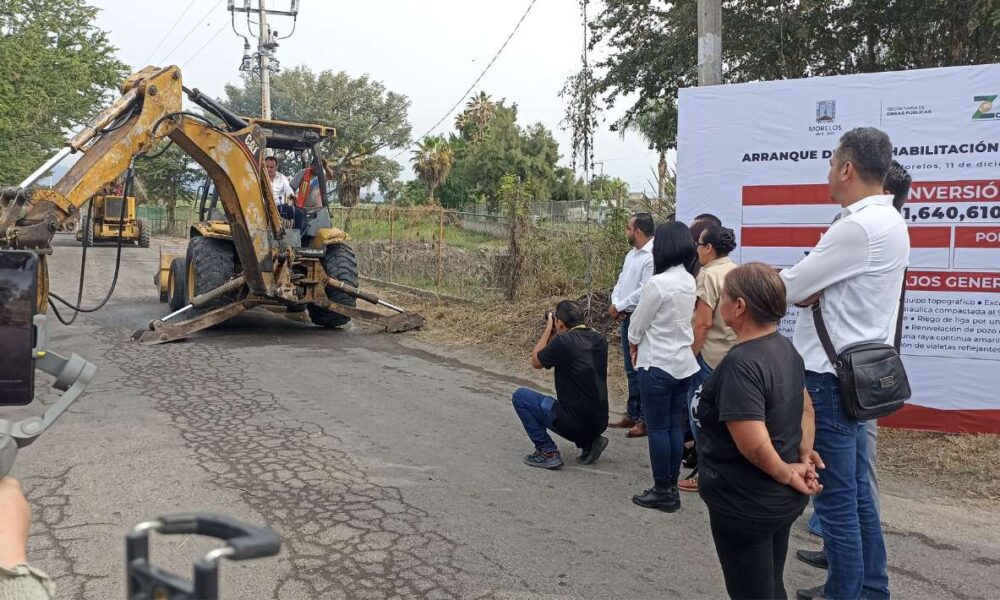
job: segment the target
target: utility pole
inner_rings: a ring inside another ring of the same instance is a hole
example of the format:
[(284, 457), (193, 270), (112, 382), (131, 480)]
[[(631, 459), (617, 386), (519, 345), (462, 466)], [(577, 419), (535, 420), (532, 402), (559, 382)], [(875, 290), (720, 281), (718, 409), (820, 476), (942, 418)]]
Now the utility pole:
[[(253, 9), (251, 0), (243, 0), (243, 6), (236, 6), (236, 0), (228, 0), (228, 9), (231, 13), (233, 30), (244, 40), (244, 52), (239, 71), (256, 73), (260, 76), (261, 90), (261, 114), (264, 119), (272, 119), (270, 88), (270, 74), (279, 72), (280, 65), (274, 54), (280, 40), (286, 39), (292, 35), (278, 38), (278, 31), (273, 31), (268, 23), (268, 15), (289, 16), (293, 18), (293, 34), (297, 18), (300, 0), (291, 0), (290, 10), (268, 10), (266, 0), (258, 0), (258, 6)], [(257, 38), (257, 51), (251, 56), (249, 39), (236, 31), (235, 16), (237, 12), (246, 14), (248, 35)], [(255, 13), (258, 19), (256, 35), (251, 28), (250, 15)]]
[(698, 86), (717, 85), (722, 83), (722, 7), (721, 0), (698, 0), (697, 5), (698, 51)]
[[(259, 66), (261, 81), (261, 97), (262, 117), (267, 120), (271, 120), (270, 81), (270, 56), (271, 50), (264, 51), (271, 41), (271, 32), (267, 24), (267, 19), (266, 0), (259, 0), (259, 32), (258, 43)], [(278, 46), (275, 42), (274, 47)]]

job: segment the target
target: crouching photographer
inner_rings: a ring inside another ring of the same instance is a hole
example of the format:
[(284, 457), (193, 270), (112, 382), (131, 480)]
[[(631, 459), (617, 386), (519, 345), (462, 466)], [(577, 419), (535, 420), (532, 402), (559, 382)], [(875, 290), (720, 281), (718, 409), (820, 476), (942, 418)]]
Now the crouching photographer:
[(581, 308), (574, 302), (566, 300), (559, 303), (554, 312), (546, 314), (546, 326), (531, 355), (531, 363), (534, 368), (555, 369), (556, 399), (528, 388), (520, 388), (513, 393), (513, 406), (536, 450), (525, 457), (524, 462), (529, 466), (548, 469), (558, 469), (564, 464), (558, 447), (549, 435), (551, 431), (576, 444), (582, 451), (576, 462), (586, 465), (596, 462), (609, 442), (602, 434), (608, 426), (607, 376), (607, 342), (602, 334), (586, 326)]

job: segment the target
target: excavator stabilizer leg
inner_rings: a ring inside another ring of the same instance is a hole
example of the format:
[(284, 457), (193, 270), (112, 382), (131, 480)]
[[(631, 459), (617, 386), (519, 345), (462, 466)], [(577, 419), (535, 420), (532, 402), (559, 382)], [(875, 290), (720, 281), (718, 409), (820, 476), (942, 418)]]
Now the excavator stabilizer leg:
[(131, 337), (131, 341), (137, 341), (150, 345), (155, 345), (183, 339), (196, 332), (223, 322), (258, 305), (258, 301), (243, 299), (215, 309), (191, 319), (175, 323), (166, 323), (160, 320), (151, 321), (147, 330), (136, 330)]

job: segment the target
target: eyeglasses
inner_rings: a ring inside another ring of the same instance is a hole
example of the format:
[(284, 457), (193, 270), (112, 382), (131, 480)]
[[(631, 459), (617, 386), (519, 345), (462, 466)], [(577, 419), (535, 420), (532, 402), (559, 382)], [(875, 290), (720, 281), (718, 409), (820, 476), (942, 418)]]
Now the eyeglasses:
[(712, 244), (709, 242), (697, 242), (696, 245), (699, 246), (709, 246)]

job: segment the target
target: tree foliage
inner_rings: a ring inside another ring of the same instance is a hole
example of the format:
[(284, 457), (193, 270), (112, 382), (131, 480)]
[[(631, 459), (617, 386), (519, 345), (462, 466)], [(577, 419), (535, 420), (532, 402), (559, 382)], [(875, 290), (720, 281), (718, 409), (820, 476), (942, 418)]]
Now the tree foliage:
[(127, 73), (127, 67), (115, 58), (115, 51), (106, 33), (93, 26), (98, 11), (83, 0), (0, 0), (0, 161), (4, 166), (0, 179), (1, 184), (15, 184), (40, 165), (63, 144), (66, 132), (90, 120)]
[[(730, 83), (996, 62), (1000, 57), (1000, 1), (994, 0), (765, 0), (723, 0), (723, 79)], [(697, 0), (605, 0), (603, 10), (591, 24), (592, 47), (605, 47), (608, 56), (599, 63), (595, 88), (611, 106), (627, 97), (635, 100), (611, 129), (638, 128), (653, 148), (663, 151), (676, 145), (677, 89), (697, 84)]]
[(166, 206), (168, 219), (174, 221), (174, 211), (178, 202), (188, 202), (194, 198), (193, 190), (204, 177), (204, 171), (189, 156), (174, 145), (170, 145), (162, 154), (156, 155), (157, 150), (150, 153), (153, 158), (136, 161), (136, 172), (141, 200)]
[[(410, 143), (411, 127), (408, 121), (409, 100), (406, 96), (386, 89), (385, 85), (366, 76), (352, 77), (345, 73), (326, 70), (316, 73), (304, 66), (299, 66), (271, 76), (272, 115), (274, 119), (326, 125), (336, 128), (336, 138), (323, 143), (322, 151), (333, 167), (340, 197), (348, 206), (356, 202), (358, 189), (379, 182), (382, 189), (398, 177), (402, 169), (398, 162), (376, 154), (381, 149), (403, 149)], [(257, 115), (261, 113), (259, 79), (252, 75), (244, 75), (240, 85), (226, 85), (223, 103), (240, 114)]]
[(414, 171), (420, 180), (426, 187), (431, 204), (435, 202), (435, 191), (448, 177), (454, 161), (454, 152), (442, 136), (427, 137), (417, 145), (417, 149), (413, 151), (412, 162)]
[[(556, 164), (559, 159), (558, 145), (549, 129), (539, 123), (522, 128), (517, 122), (517, 105), (508, 105), (504, 99), (493, 103), (485, 93), (472, 99), (463, 113), (455, 120), (460, 129), (448, 139), (455, 155), (454, 167), (449, 178), (440, 190), (441, 202), (447, 207), (459, 207), (471, 201), (489, 202), (494, 208), (498, 207), (502, 178), (509, 174), (527, 185), (533, 199), (549, 199), (556, 184)], [(488, 120), (481, 115), (490, 115)], [(483, 99), (490, 104), (484, 106)]]

